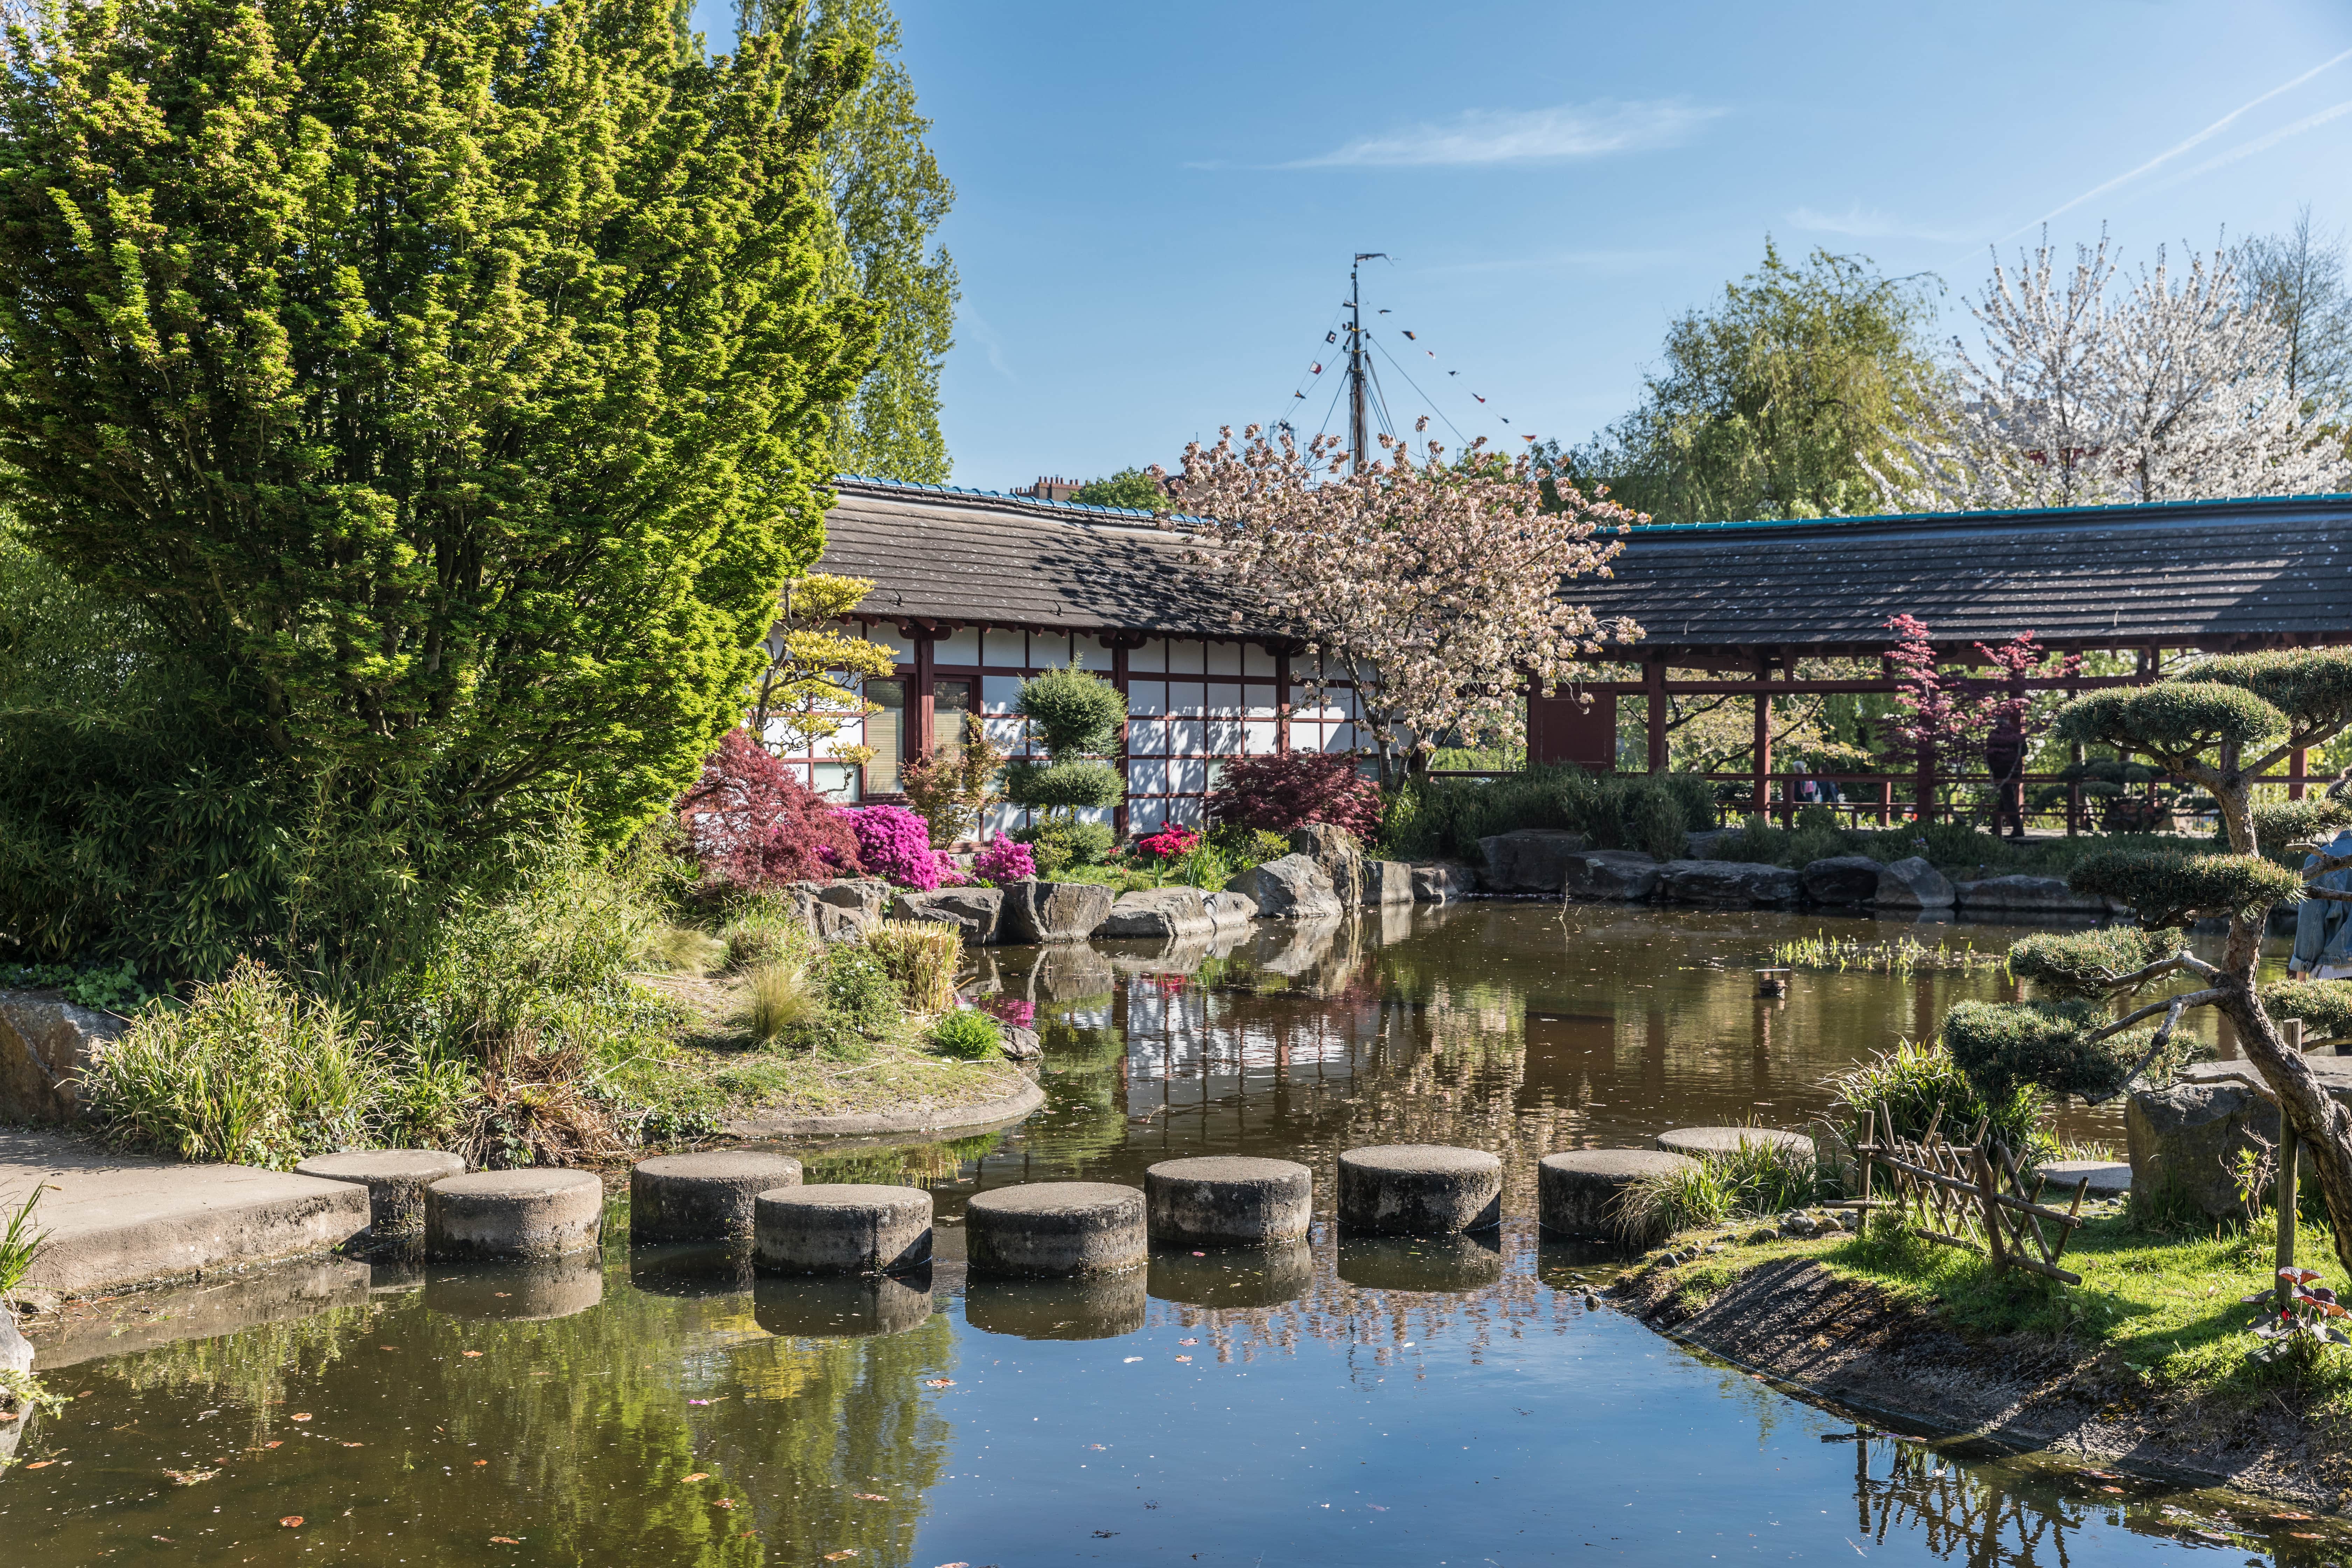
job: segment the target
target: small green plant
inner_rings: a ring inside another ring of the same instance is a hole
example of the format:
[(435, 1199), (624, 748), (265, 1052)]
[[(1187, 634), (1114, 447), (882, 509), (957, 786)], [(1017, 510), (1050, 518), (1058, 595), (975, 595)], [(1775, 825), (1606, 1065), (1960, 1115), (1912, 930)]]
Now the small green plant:
[(1698, 1161), (1671, 1171), (1643, 1178), (1623, 1191), (1614, 1219), (1619, 1236), (1630, 1246), (1647, 1248), (1679, 1232), (1718, 1225), (1732, 1215), (1735, 1201), (1711, 1161)]
[(940, 1054), (966, 1060), (986, 1059), (999, 1055), (1002, 1037), (997, 1020), (978, 1009), (957, 1009), (943, 1014), (932, 1026), (928, 1036), (932, 1047)]
[(942, 922), (885, 921), (877, 922), (862, 938), (865, 948), (881, 963), (898, 985), (904, 1007), (914, 1013), (936, 1013), (954, 1006), (956, 975), (962, 958), (961, 928)]
[(1229, 875), (1283, 857), (1290, 853), (1286, 836), (1276, 832), (1235, 824), (1214, 826), (1204, 836), (1203, 844), (1224, 858), (1230, 868)]
[(84, 1102), (110, 1142), (189, 1159), (242, 1163), (285, 1170), (310, 1153), (367, 1144), (388, 1092), (387, 1074), (367, 1030), (326, 1003), (299, 997), (274, 971), (247, 958), (219, 982), (199, 987), (185, 1008), (149, 1005), (123, 1035), (84, 1070)]
[(872, 1042), (887, 1037), (898, 1028), (904, 1015), (900, 985), (880, 957), (861, 944), (841, 944), (827, 949), (814, 970), (820, 1005), (814, 1017), (793, 1032), (818, 1053), (846, 1061), (865, 1060), (871, 1055)]
[(1716, 1225), (1734, 1216), (1769, 1216), (1810, 1205), (1821, 1196), (1822, 1177), (1815, 1151), (1775, 1138), (1741, 1138), (1731, 1150), (1706, 1155), (1687, 1165), (1633, 1183), (1620, 1201), (1617, 1220), (1620, 1236), (1635, 1246), (1649, 1246), (1678, 1231)]
[(1170, 865), (1171, 879), (1179, 884), (1205, 890), (1219, 890), (1234, 873), (1233, 863), (1213, 845), (1203, 842), (1180, 855)]
[(1881, 1133), (1913, 1140), (1922, 1139), (1940, 1109), (1939, 1131), (1948, 1136), (1963, 1136), (1981, 1120), (1989, 1120), (1989, 1133), (2025, 1159), (2037, 1163), (2049, 1157), (2054, 1146), (2043, 1124), (2049, 1103), (2049, 1095), (2035, 1086), (2024, 1083), (1997, 1100), (1988, 1100), (1964, 1075), (1951, 1055), (1937, 1043), (1898, 1039), (1892, 1050), (1877, 1053), (1862, 1064), (1825, 1081), (1840, 1114), (1840, 1131), (1850, 1146), (1864, 1142), (1873, 1110)]
[(822, 1001), (804, 964), (787, 960), (772, 959), (754, 963), (746, 975), (744, 999), (736, 1017), (737, 1026), (759, 1047), (772, 1046), (791, 1030), (813, 1021), (820, 1010)]
[(141, 982), (134, 965), (127, 961), (110, 967), (62, 964), (24, 965), (0, 965), (0, 989), (55, 989), (65, 1000), (75, 1005), (128, 1016), (153, 994)]
[(47, 1233), (34, 1228), (35, 1215), (47, 1186), (37, 1183), (23, 1203), (11, 1213), (5, 1231), (0, 1231), (0, 1306), (11, 1302), (47, 1237)]
[(757, 963), (786, 955), (805, 953), (813, 940), (795, 903), (784, 895), (764, 890), (740, 900), (719, 929), (717, 939), (723, 944), (725, 967), (740, 972)]

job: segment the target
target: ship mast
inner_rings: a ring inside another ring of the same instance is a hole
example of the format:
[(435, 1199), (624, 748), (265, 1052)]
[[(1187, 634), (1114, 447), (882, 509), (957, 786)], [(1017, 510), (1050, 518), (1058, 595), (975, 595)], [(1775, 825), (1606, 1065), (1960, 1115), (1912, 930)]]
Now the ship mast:
[(1350, 447), (1351, 472), (1360, 473), (1364, 469), (1369, 440), (1367, 402), (1366, 363), (1360, 310), (1360, 269), (1363, 259), (1385, 258), (1385, 253), (1355, 253), (1350, 270), (1349, 383), (1350, 408)]

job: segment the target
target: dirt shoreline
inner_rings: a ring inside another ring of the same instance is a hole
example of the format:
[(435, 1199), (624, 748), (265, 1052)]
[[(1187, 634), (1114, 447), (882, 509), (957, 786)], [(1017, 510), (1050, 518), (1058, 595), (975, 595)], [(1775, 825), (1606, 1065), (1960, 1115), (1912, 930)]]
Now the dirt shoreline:
[(1806, 1400), (1935, 1436), (1939, 1441), (2020, 1451), (2053, 1451), (2168, 1481), (2233, 1488), (2343, 1515), (2352, 1508), (2352, 1453), (2285, 1396), (2249, 1411), (2151, 1388), (2087, 1347), (2037, 1336), (1965, 1337), (1927, 1308), (1902, 1301), (1867, 1282), (1838, 1276), (1809, 1258), (1780, 1257), (1760, 1262), (1707, 1297), (1676, 1268), (1650, 1268), (1626, 1275), (1609, 1289), (1615, 1301), (1654, 1330), (1780, 1384)]

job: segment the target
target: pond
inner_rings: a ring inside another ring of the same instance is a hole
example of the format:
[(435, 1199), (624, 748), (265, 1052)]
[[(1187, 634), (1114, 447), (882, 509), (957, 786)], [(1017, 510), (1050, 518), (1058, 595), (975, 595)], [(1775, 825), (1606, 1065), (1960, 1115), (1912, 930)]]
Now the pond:
[[(1587, 1297), (1608, 1260), (1536, 1237), (1529, 1170), (1551, 1148), (1638, 1143), (1667, 1126), (1748, 1120), (1799, 1126), (1827, 1104), (1823, 1078), (1966, 994), (1998, 994), (1998, 973), (1798, 974), (1786, 999), (1759, 1001), (1750, 970), (1775, 942), (1825, 928), (1887, 935), (1896, 928), (1799, 917), (1475, 904), (1319, 932), (1257, 932), (1225, 952), (1102, 949), (984, 955), (995, 1007), (1033, 1013), (1046, 1038), (1048, 1107), (1013, 1132), (954, 1144), (832, 1151), (811, 1161), (809, 1180), (919, 1180), (937, 1195), (940, 1256), (926, 1279), (847, 1286), (756, 1277), (721, 1249), (628, 1249), (617, 1204), (604, 1255), (543, 1268), (466, 1269), (321, 1261), (116, 1306), (115, 1338), (87, 1323), (44, 1352), (66, 1410), (28, 1423), (0, 1487), (0, 1534), (21, 1563), (694, 1564), (1391, 1563), (1895, 1560), (2031, 1563), (2336, 1560), (2344, 1542), (2302, 1542), (2240, 1499), (2116, 1479), (2031, 1458), (1977, 1459), (1858, 1427), (1666, 1341)], [(1500, 1236), (1438, 1243), (1314, 1238), (1286, 1253), (1160, 1257), (1147, 1272), (1080, 1285), (966, 1281), (959, 1219), (971, 1192), (1025, 1179), (1139, 1180), (1154, 1160), (1201, 1152), (1280, 1153), (1315, 1166), (1322, 1208), (1337, 1150), (1405, 1140), (1473, 1144), (1503, 1153), (1510, 1177)], [(1921, 934), (1998, 951), (2012, 932), (1948, 926)], [(2082, 1117), (2069, 1137), (2120, 1139), (2114, 1112)]]

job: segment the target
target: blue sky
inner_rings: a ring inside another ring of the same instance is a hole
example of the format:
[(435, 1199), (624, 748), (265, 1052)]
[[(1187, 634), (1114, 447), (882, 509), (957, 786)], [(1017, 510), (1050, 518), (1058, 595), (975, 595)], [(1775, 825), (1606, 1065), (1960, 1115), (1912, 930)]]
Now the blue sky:
[[(1822, 247), (1945, 279), (1948, 330), (1969, 330), (1963, 301), (1990, 273), (1989, 246), (2094, 239), (2105, 222), (2128, 267), (2171, 245), (2278, 230), (2307, 202), (2323, 227), (2352, 229), (2352, 16), (2343, 4), (2001, 3), (1529, 5), (1058, 5), (899, 0), (908, 61), (959, 202), (943, 234), (964, 279), (958, 341), (944, 374), (945, 423), (957, 483), (1000, 489), (1050, 472), (1082, 478), (1179, 456), (1185, 440), (1291, 410), (1312, 428), (1333, 393), (1330, 330), (1354, 250), (1389, 252), (1364, 277), (1386, 342), (1427, 396), (1386, 375), (1398, 421), (1427, 408), (1472, 434), (1582, 438), (1631, 406), (1668, 321), (1754, 266), (1769, 231), (1789, 253)], [(731, 6), (703, 0), (697, 14), (715, 50), (730, 47)]]

